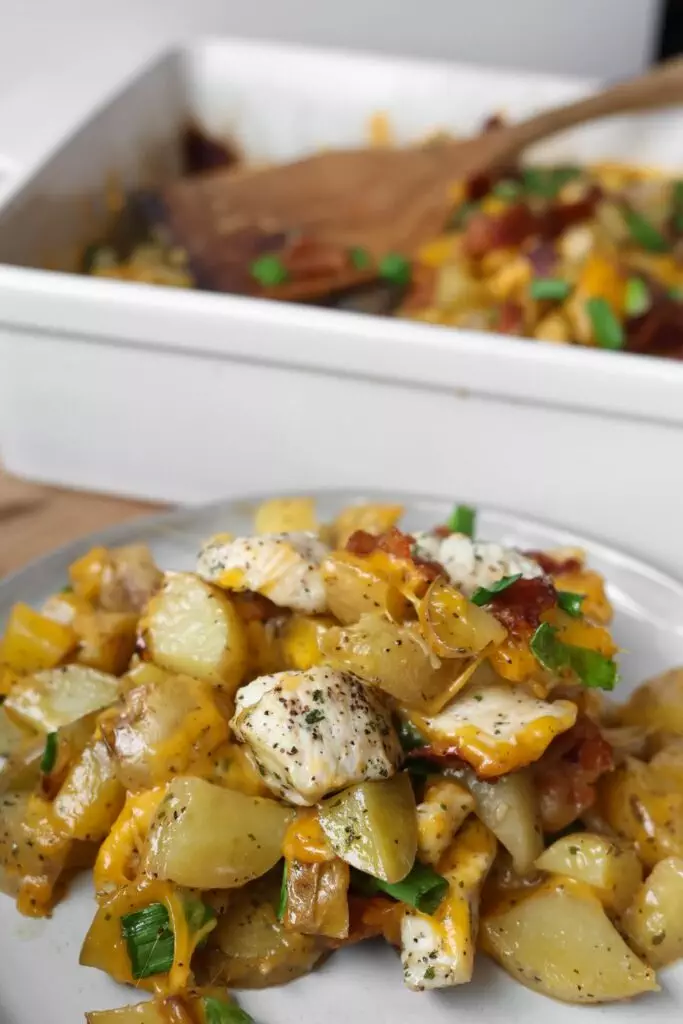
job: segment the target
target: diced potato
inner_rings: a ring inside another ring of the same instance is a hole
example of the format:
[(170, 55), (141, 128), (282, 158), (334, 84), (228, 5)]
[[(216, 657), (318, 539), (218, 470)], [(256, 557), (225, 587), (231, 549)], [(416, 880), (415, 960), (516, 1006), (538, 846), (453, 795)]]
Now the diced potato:
[(431, 585), (419, 608), (419, 616), (424, 635), (432, 651), (441, 658), (464, 658), (479, 654), (486, 648), (496, 648), (506, 639), (507, 631), (491, 613), (471, 602), (452, 586), (438, 577)]
[(556, 879), (522, 897), (518, 895), (507, 904), (487, 914), (482, 920), (482, 946), (514, 978), (535, 991), (567, 1003), (604, 1003), (628, 998), (658, 989), (654, 972), (633, 954), (606, 915), (599, 901), (588, 888), (572, 881)]
[(52, 668), (61, 663), (76, 647), (78, 642), (76, 634), (69, 626), (63, 625), (36, 612), (26, 604), (18, 603), (12, 609), (0, 650), (0, 658), (7, 667), (16, 673), (24, 674)]
[(219, 919), (216, 930), (210, 937), (210, 949), (202, 956), (197, 968), (198, 981), (208, 979), (213, 983), (221, 982), (231, 987), (256, 989), (283, 984), (307, 974), (321, 957), (324, 947), (318, 938), (290, 931), (277, 919), (276, 909), (279, 896), (280, 878), (270, 878), (248, 886), (235, 892), (227, 914)]
[(114, 675), (120, 675), (125, 671), (134, 652), (136, 643), (137, 614), (100, 611), (87, 611), (76, 615), (72, 626), (79, 637), (78, 663)]
[(136, 794), (128, 794), (123, 808), (100, 847), (93, 870), (93, 880), (98, 897), (109, 894), (137, 879), (140, 869), (140, 851), (144, 849), (152, 821), (165, 795), (165, 790), (162, 786)]
[(142, 544), (134, 544), (110, 550), (110, 560), (104, 564), (100, 585), (99, 598), (100, 605), (105, 611), (139, 614), (160, 585), (163, 577), (148, 547)]
[(465, 784), (476, 800), (475, 812), (512, 856), (515, 870), (521, 874), (528, 872), (543, 849), (543, 841), (537, 797), (531, 776), (527, 770), (516, 771), (492, 781), (481, 780), (472, 769), (464, 767), (455, 769), (449, 768), (447, 772)]
[(409, 606), (401, 591), (376, 569), (371, 559), (363, 559), (346, 552), (338, 552), (328, 556), (322, 563), (322, 571), (329, 610), (343, 625), (358, 622), (362, 615), (370, 613), (383, 613), (395, 620), (403, 619)]
[(6, 712), (20, 724), (44, 733), (54, 732), (112, 704), (118, 698), (118, 681), (113, 676), (79, 665), (69, 665), (38, 673), (22, 680), (14, 687), (4, 704)]
[(165, 799), (160, 806), (151, 828), (145, 866), (147, 872), (184, 886), (200, 888), (236, 888), (266, 873), (280, 859), (284, 833), (295, 812), (271, 800), (252, 797), (216, 786), (197, 778), (178, 778), (168, 785)]
[(139, 686), (154, 685), (165, 682), (169, 677), (170, 673), (151, 662), (134, 658), (133, 662), (124, 676), (119, 679), (119, 688), (122, 695)]
[(55, 819), (64, 826), (64, 831), (70, 838), (94, 842), (102, 840), (109, 832), (123, 806), (125, 793), (117, 775), (115, 759), (106, 744), (100, 739), (96, 739), (86, 746), (79, 757), (70, 768), (66, 778), (52, 804)]
[(283, 922), (286, 929), (305, 934), (340, 939), (347, 938), (349, 929), (348, 893), (350, 874), (348, 865), (339, 859), (326, 862), (308, 863), (297, 861), (287, 861), (286, 902)]
[(623, 723), (646, 727), (654, 731), (662, 731), (683, 737), (683, 668), (677, 668), (664, 673), (640, 686), (633, 694), (626, 706), (620, 709), (620, 718)]
[(41, 614), (48, 618), (65, 626), (72, 626), (78, 614), (94, 610), (90, 604), (82, 598), (78, 597), (73, 591), (69, 589), (50, 596), (41, 609)]
[(574, 879), (590, 886), (608, 912), (621, 913), (630, 903), (642, 880), (642, 868), (634, 849), (628, 845), (586, 831), (562, 837), (550, 846), (536, 861), (536, 867), (544, 871)]
[(683, 857), (683, 792), (672, 790), (669, 781), (661, 778), (653, 768), (633, 758), (628, 758), (626, 763), (613, 772), (603, 776), (599, 783), (597, 809), (617, 835), (633, 843), (640, 858), (647, 867), (654, 867), (658, 861), (670, 856)]
[[(20, 726), (9, 717), (4, 708), (0, 706), (0, 774), (10, 758), (22, 752), (31, 742), (36, 740), (36, 733)], [(42, 738), (39, 742), (44, 746), (44, 742)]]
[(153, 661), (169, 671), (193, 675), (233, 693), (243, 680), (247, 661), (247, 641), (244, 626), (227, 594), (190, 573), (166, 574), (161, 590), (151, 599), (140, 624), (141, 637)]
[(474, 797), (464, 786), (452, 779), (439, 778), (427, 783), (421, 803), (417, 806), (418, 836), (418, 857), (421, 862), (436, 865), (447, 848), (458, 830), (475, 805)]
[(322, 801), (319, 808), (319, 819), (323, 830), (337, 856), (355, 868), (391, 883), (398, 882), (408, 874), (414, 863), (417, 847), (417, 819), (415, 801), (409, 776), (400, 772), (391, 779), (360, 783)]
[(343, 548), (352, 534), (360, 529), (375, 536), (387, 531), (399, 521), (404, 511), (404, 507), (396, 504), (389, 504), (370, 503), (349, 506), (343, 509), (336, 518), (333, 525), (333, 534), (335, 547)]
[(653, 967), (662, 967), (683, 957), (683, 859), (671, 857), (659, 862), (636, 894), (633, 901), (621, 918), (621, 926), (630, 944)]
[(67, 862), (72, 844), (68, 838), (60, 836), (55, 827), (49, 802), (27, 792), (3, 794), (0, 799), (0, 886), (7, 892), (18, 897), (18, 910), (30, 916), (41, 916), (48, 912), (53, 901), (54, 887)]
[(164, 1010), (163, 1005), (154, 1001), (148, 1001), (143, 1003), (125, 1006), (112, 1010), (86, 1012), (86, 1018), (87, 1024), (167, 1024), (168, 1017)]
[(101, 586), (105, 568), (111, 566), (111, 557), (109, 551), (104, 547), (98, 546), (89, 551), (69, 567), (69, 576), (74, 593), (85, 601), (95, 604), (99, 599)]
[(271, 499), (264, 502), (255, 511), (254, 526), (256, 534), (274, 534), (301, 531), (318, 532), (319, 526), (314, 499), (305, 497)]
[(334, 620), (328, 617), (317, 617), (294, 614), (283, 622), (278, 630), (281, 661), (278, 667), (293, 670), (306, 671), (314, 666), (321, 664), (323, 657), (320, 644), (327, 631), (334, 626)]
[(458, 671), (450, 662), (442, 663), (429, 650), (416, 623), (400, 624), (391, 622), (382, 615), (364, 615), (356, 625), (329, 629), (321, 641), (321, 647), (327, 663), (338, 669), (352, 672), (368, 683), (377, 686), (408, 707), (427, 710), (432, 706), (435, 699), (442, 696), (448, 700), (449, 688)]
[(122, 709), (103, 721), (102, 728), (106, 740), (116, 756), (119, 778), (126, 788), (133, 790), (149, 788), (163, 783), (173, 776), (187, 771), (200, 762), (226, 740), (229, 732), (228, 725), (215, 700), (215, 691), (209, 683), (186, 676), (171, 676), (164, 681), (136, 688), (128, 692)]

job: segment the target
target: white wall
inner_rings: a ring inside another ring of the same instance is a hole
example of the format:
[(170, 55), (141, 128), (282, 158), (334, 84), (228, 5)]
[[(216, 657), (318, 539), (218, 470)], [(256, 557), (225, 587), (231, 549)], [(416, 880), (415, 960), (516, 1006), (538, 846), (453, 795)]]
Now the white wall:
[(238, 34), (406, 53), (605, 77), (630, 73), (648, 62), (661, 0), (246, 0), (0, 0), (0, 92), (9, 90), (39, 70), (44, 73), (61, 72), (86, 52), (147, 49), (150, 43), (196, 31), (220, 30)]

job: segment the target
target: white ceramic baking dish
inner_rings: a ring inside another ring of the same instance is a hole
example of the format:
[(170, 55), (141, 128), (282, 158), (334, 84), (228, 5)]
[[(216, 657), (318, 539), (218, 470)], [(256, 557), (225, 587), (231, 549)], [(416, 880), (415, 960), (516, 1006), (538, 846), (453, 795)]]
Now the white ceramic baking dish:
[[(211, 39), (164, 55), (123, 86), (102, 106), (103, 83), (69, 81), (68, 94), (81, 119), (41, 154), (34, 141), (30, 160), (7, 163), (0, 223), (0, 435), (3, 461), (11, 471), (39, 480), (176, 501), (203, 501), (263, 485), (265, 463), (271, 490), (350, 485), (444, 492), (519, 509), (604, 536), (683, 570), (683, 551), (674, 551), (683, 504), (677, 469), (683, 438), (683, 366), (664, 361), (556, 346), (317, 309), (87, 278), (66, 272), (76, 248), (97, 224), (105, 178), (112, 173), (129, 186), (174, 173), (178, 129), (190, 113), (213, 133), (229, 133), (253, 159), (288, 158), (320, 146), (357, 143), (366, 138), (369, 116), (387, 111), (400, 139), (416, 138), (435, 128), (470, 131), (497, 108), (518, 116), (587, 90), (589, 82)], [(618, 157), (675, 165), (683, 119), (677, 114), (612, 122), (559, 138), (543, 150), (548, 157)], [(13, 123), (42, 124), (34, 101)], [(46, 259), (64, 268), (62, 272), (40, 270)], [(83, 122), (85, 88), (93, 111)]]

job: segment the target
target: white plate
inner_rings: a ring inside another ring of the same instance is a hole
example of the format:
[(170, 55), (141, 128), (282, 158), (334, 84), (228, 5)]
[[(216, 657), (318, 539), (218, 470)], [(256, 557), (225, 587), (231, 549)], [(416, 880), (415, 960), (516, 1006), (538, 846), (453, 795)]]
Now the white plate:
[[(476, 1024), (505, 1024), (522, 1019), (528, 1024), (567, 1024), (648, 1020), (648, 1024), (669, 1024), (679, 1020), (683, 1006), (683, 966), (662, 972), (663, 992), (633, 1002), (605, 1007), (574, 1008), (551, 1002), (517, 985), (481, 955), (472, 985), (440, 993), (413, 994), (404, 989), (397, 959), (391, 948), (377, 944), (365, 944), (334, 955), (319, 971), (286, 987), (245, 994), (241, 1001), (260, 1024), (342, 1024), (351, 1019), (379, 1024)], [(86, 1010), (109, 1008), (135, 1001), (135, 993), (113, 983), (99, 972), (78, 966), (79, 947), (95, 911), (89, 884), (84, 878), (49, 921), (32, 921), (19, 917), (10, 898), (0, 897), (0, 1024), (76, 1024)], [(592, 565), (609, 579), (609, 594), (616, 608), (615, 635), (624, 650), (622, 695), (647, 676), (683, 662), (683, 585), (622, 553), (556, 528), (490, 508), (479, 510), (478, 535), (532, 549), (574, 544), (586, 548)], [(96, 541), (108, 544), (139, 540), (149, 543), (162, 568), (191, 568), (200, 539), (218, 530), (249, 531), (254, 499), (196, 510), (184, 511), (127, 524), (65, 547), (10, 578), (0, 586), (0, 626), (14, 601), (20, 599), (36, 604), (63, 585), (68, 564)], [(407, 505), (406, 528), (420, 529), (444, 520), (452, 505), (451, 501), (391, 495)], [(358, 496), (347, 492), (327, 492), (318, 499), (321, 516), (326, 518)]]

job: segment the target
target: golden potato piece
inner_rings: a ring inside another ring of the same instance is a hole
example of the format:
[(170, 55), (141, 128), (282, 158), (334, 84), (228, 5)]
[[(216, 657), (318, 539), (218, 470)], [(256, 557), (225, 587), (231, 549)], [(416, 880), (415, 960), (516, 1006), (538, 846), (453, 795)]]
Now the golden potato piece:
[(191, 573), (172, 573), (166, 575), (161, 589), (149, 603), (140, 624), (140, 636), (151, 658), (156, 664), (170, 672), (187, 674), (207, 681), (233, 694), (242, 681), (247, 663), (247, 639), (244, 625), (229, 598), (225, 593)]
[(142, 544), (135, 544), (112, 549), (110, 553), (110, 560), (103, 565), (99, 595), (99, 602), (102, 609), (114, 612), (131, 612), (139, 614), (162, 582), (163, 576), (147, 546)]
[(75, 615), (73, 627), (79, 638), (79, 647), (76, 659), (78, 663), (103, 672), (119, 675), (125, 671), (135, 650), (138, 616), (134, 613), (126, 613), (89, 610)]
[(404, 618), (409, 604), (398, 588), (389, 582), (370, 560), (360, 558), (346, 552), (339, 552), (328, 556), (322, 563), (322, 572), (329, 611), (343, 624), (355, 623), (366, 613), (383, 613), (396, 620)]
[(556, 840), (536, 861), (536, 867), (544, 871), (571, 878), (589, 885), (606, 909), (620, 914), (630, 903), (642, 880), (642, 867), (633, 847), (594, 833), (586, 832), (569, 835)]
[(683, 668), (669, 671), (645, 683), (634, 692), (626, 706), (620, 710), (621, 721), (625, 724), (646, 727), (654, 731), (661, 731), (683, 736)]
[(655, 768), (633, 758), (629, 759), (614, 772), (604, 775), (599, 784), (597, 810), (617, 835), (633, 843), (640, 858), (647, 867), (654, 867), (657, 862), (669, 856), (683, 856), (683, 792), (672, 790), (669, 780), (662, 778)]
[(255, 532), (259, 534), (274, 534), (301, 531), (317, 532), (319, 527), (314, 499), (309, 497), (287, 497), (267, 500), (258, 507), (255, 514), (254, 524)]
[(661, 967), (683, 957), (683, 859), (671, 857), (659, 862), (636, 894), (633, 901), (621, 918), (621, 926), (628, 940), (636, 951), (654, 967)]
[(486, 915), (482, 922), (482, 946), (510, 975), (531, 989), (564, 1002), (576, 1004), (613, 1002), (658, 989), (654, 971), (648, 967), (630, 950), (606, 915), (599, 901), (588, 888), (568, 879), (555, 879), (524, 897), (518, 896)]
[(361, 530), (374, 535), (378, 535), (388, 530), (398, 522), (404, 513), (404, 506), (396, 504), (369, 503), (349, 506), (343, 509), (336, 518), (332, 526), (333, 544), (339, 548), (343, 548), (351, 535), (356, 531)]
[(68, 665), (24, 678), (15, 685), (4, 703), (4, 708), (11, 718), (22, 726), (46, 733), (54, 732), (114, 703), (118, 696), (118, 680), (111, 675), (78, 665)]

